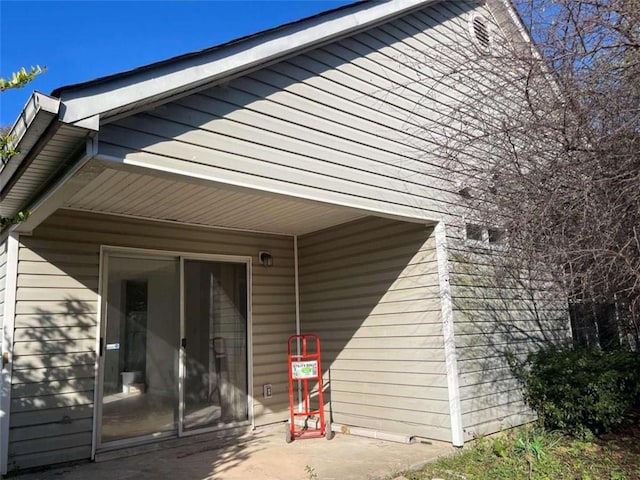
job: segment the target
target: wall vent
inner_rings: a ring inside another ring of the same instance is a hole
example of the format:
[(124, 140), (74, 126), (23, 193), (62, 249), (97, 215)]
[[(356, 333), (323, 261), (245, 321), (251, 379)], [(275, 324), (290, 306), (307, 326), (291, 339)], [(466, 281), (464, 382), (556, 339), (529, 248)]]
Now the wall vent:
[(491, 38), (487, 20), (481, 16), (474, 16), (472, 20), (471, 26), (473, 36), (476, 43), (480, 50), (484, 52), (488, 52), (490, 48)]

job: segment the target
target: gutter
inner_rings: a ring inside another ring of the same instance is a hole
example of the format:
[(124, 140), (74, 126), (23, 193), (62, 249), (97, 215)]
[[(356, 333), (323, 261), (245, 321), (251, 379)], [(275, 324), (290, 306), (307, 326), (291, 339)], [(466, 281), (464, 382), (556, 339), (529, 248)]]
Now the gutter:
[(18, 150), (17, 154), (10, 158), (6, 164), (0, 165), (0, 198), (4, 198), (6, 192), (20, 175), (30, 162), (29, 155), (37, 143), (53, 122), (57, 119), (61, 103), (59, 99), (45, 95), (39, 92), (33, 92), (13, 126), (9, 134), (12, 139), (10, 146)]

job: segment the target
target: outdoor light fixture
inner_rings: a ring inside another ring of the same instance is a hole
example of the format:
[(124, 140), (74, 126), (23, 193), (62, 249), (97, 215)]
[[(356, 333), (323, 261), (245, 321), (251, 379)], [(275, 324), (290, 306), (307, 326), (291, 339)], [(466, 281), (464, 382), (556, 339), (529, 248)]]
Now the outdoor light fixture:
[(271, 253), (267, 251), (259, 251), (258, 255), (259, 263), (265, 267), (269, 267), (273, 265), (273, 257)]

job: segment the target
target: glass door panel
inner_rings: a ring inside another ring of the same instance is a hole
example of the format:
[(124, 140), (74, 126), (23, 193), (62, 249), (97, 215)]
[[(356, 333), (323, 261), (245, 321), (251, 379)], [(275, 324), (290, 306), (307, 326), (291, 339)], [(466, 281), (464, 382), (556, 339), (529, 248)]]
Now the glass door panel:
[(247, 264), (184, 260), (184, 332), (186, 340), (185, 354), (183, 430), (188, 430), (248, 420), (247, 344)]
[(107, 258), (106, 324), (105, 328), (101, 431), (101, 443), (177, 430), (177, 395), (179, 330), (179, 262), (177, 258), (160, 259), (124, 257), (113, 254)]

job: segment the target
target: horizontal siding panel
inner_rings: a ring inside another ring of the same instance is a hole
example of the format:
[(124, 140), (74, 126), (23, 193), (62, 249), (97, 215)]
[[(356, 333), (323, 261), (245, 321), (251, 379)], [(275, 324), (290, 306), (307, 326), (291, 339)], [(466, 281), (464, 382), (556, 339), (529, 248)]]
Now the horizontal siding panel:
[[(394, 310), (395, 304), (409, 304), (408, 311), (416, 311), (415, 308), (432, 311), (436, 310), (440, 305), (440, 299), (428, 298), (425, 294), (424, 290), (418, 289), (412, 289), (410, 290), (404, 290), (387, 292), (381, 297), (378, 295), (361, 295), (350, 298), (332, 298), (329, 304), (331, 306), (326, 310), (340, 310), (344, 308), (355, 308), (365, 306), (377, 305), (374, 311), (381, 313)], [(320, 301), (310, 301), (308, 310), (312, 312), (323, 308), (326, 302)], [(305, 296), (301, 294), (301, 302), (306, 302)], [(400, 311), (404, 311), (406, 307), (401, 307)]]
[(276, 423), (281, 423), (289, 418), (289, 414), (287, 410), (283, 410), (275, 413), (263, 413), (257, 414), (255, 422), (256, 426), (264, 426)]
[(43, 409), (18, 413), (12, 411), (10, 427), (13, 429), (20, 427), (31, 427), (35, 425), (53, 424), (71, 420), (73, 422), (82, 419), (93, 419), (93, 405), (89, 404), (75, 406), (47, 409)]
[[(281, 362), (264, 362), (256, 363), (254, 367), (254, 376), (259, 379), (266, 375), (275, 374), (281, 374), (286, 380), (287, 376), (287, 359), (285, 353), (285, 359)], [(261, 393), (261, 388), (259, 393)]]
[(47, 339), (36, 341), (16, 342), (14, 348), (14, 355), (34, 355), (43, 352), (50, 354), (89, 352), (94, 352), (96, 348), (96, 341), (93, 337), (88, 339), (53, 341)]
[(22, 455), (17, 455), (10, 457), (9, 464), (9, 470), (16, 470), (39, 467), (59, 463), (63, 463), (90, 459), (91, 453), (91, 446), (82, 446), (78, 447), (63, 449), (55, 449), (44, 452), (39, 452), (34, 454)]
[[(310, 180), (316, 175), (321, 175), (327, 179), (336, 179), (341, 183), (347, 181), (354, 185), (360, 184), (388, 191), (406, 191), (416, 197), (433, 198), (440, 194), (431, 187), (435, 179), (417, 171), (407, 178), (381, 174), (378, 161), (369, 160), (351, 141), (349, 150), (340, 150), (336, 142), (330, 142), (329, 146), (292, 138), (288, 136), (262, 129), (260, 125), (246, 125), (224, 119), (209, 121), (210, 115), (200, 115), (200, 122), (191, 121), (188, 129), (178, 122), (190, 121), (184, 114), (182, 109), (169, 107), (170, 111), (166, 113), (168, 120), (155, 115), (141, 114), (118, 121), (118, 126), (124, 129), (114, 129), (115, 140), (108, 131), (100, 140), (154, 153), (168, 154), (177, 158), (189, 159), (176, 151), (168, 152), (168, 145), (159, 145), (159, 149), (153, 149), (150, 145), (159, 143), (161, 139), (172, 139), (175, 144), (181, 143), (187, 150), (193, 145), (224, 154), (216, 164), (227, 168), (226, 157), (257, 159), (272, 166), (295, 169), (284, 178), (299, 181), (306, 176), (309, 185), (316, 185), (318, 180)], [(252, 171), (249, 163), (242, 169), (242, 161), (228, 165), (255, 175), (257, 171)], [(141, 139), (141, 143), (124, 138), (130, 131), (135, 132), (135, 139)], [(203, 155), (196, 156), (200, 162), (207, 162)], [(157, 140), (151, 140), (146, 134), (157, 136)], [(335, 190), (346, 191), (344, 187)], [(191, 118), (198, 114), (191, 113)]]
[[(446, 428), (450, 425), (449, 414), (441, 414), (428, 411), (412, 410), (405, 409), (402, 402), (398, 402), (395, 407), (390, 408), (371, 405), (367, 405), (367, 416), (378, 419), (411, 423), (422, 425), (432, 425), (437, 427)], [(363, 414), (363, 410), (360, 404), (345, 403), (332, 400), (332, 409), (341, 414), (354, 416)], [(340, 423), (338, 419), (336, 423)]]
[(393, 385), (415, 386), (419, 396), (423, 387), (445, 387), (447, 384), (446, 375), (438, 373), (428, 374), (430, 373), (400, 373), (396, 372), (390, 373), (387, 372), (344, 370), (331, 369), (331, 380), (342, 381), (355, 381)]
[(66, 313), (54, 314), (48, 313), (43, 315), (35, 314), (24, 314), (16, 315), (16, 333), (18, 341), (31, 338), (29, 331), (20, 331), (35, 328), (61, 328), (76, 327), (81, 330), (91, 331), (95, 331), (97, 323), (97, 316), (76, 315), (72, 313)]
[[(429, 285), (420, 285), (420, 282), (415, 282), (411, 281), (406, 283), (401, 287), (393, 284), (386, 286), (383, 282), (359, 286), (352, 286), (351, 290), (344, 287), (337, 287), (335, 288), (327, 286), (326, 290), (314, 290), (311, 292), (305, 292), (301, 297), (301, 301), (312, 303), (316, 302), (321, 303), (329, 296), (334, 302), (342, 298), (364, 297), (373, 294), (380, 297), (380, 302), (391, 301), (408, 301), (413, 300), (420, 301), (424, 299), (439, 299), (439, 286)], [(426, 283), (431, 280), (425, 280)]]
[[(409, 349), (426, 348), (435, 349), (442, 348), (444, 338), (435, 336), (425, 337), (411, 337), (407, 336), (399, 337), (365, 337), (338, 340), (326, 339), (322, 342), (322, 347), (328, 349), (397, 349)], [(353, 336), (360, 335), (359, 332), (355, 332)]]
[(218, 178), (226, 183), (251, 184), (252, 188), (283, 191), (287, 190), (294, 196), (305, 198), (321, 196), (335, 198), (331, 203), (343, 203), (347, 201), (357, 207), (375, 211), (392, 205), (397, 209), (405, 209), (401, 206), (412, 205), (411, 199), (420, 198), (421, 209), (436, 211), (439, 206), (432, 200), (434, 192), (416, 187), (414, 192), (405, 192), (399, 184), (395, 190), (386, 186), (391, 183), (389, 178), (380, 185), (364, 185), (355, 180), (357, 176), (351, 175), (352, 181), (331, 175), (335, 165), (313, 171), (302, 172), (298, 166), (303, 157), (290, 158), (284, 151), (274, 152), (265, 160), (261, 159), (266, 155), (264, 146), (249, 157), (243, 154), (215, 150), (214, 156), (208, 146), (197, 145), (192, 143), (168, 142), (166, 137), (129, 130), (112, 124), (101, 130), (100, 151), (108, 155), (135, 161), (144, 166), (184, 171), (192, 175)]
[(83, 252), (66, 251), (44, 250), (35, 251), (29, 248), (24, 248), (20, 253), (20, 258), (21, 262), (38, 262), (51, 263), (59, 265), (90, 265), (97, 266), (99, 263), (99, 251)]
[(532, 419), (532, 413), (523, 402), (509, 402), (501, 405), (493, 405), (488, 408), (463, 414), (463, 424), (472, 427), (497, 420), (502, 420), (505, 427), (515, 426), (519, 425), (518, 423), (509, 425), (507, 419), (515, 415), (526, 416)]
[(58, 288), (54, 287), (46, 288), (34, 288), (32, 287), (26, 288), (18, 287), (16, 296), (18, 301), (43, 301), (47, 302), (52, 301), (71, 302), (97, 302), (98, 296), (96, 291), (88, 288)]
[(77, 276), (89, 276), (95, 273), (97, 265), (81, 265), (76, 264), (72, 265), (57, 265), (44, 262), (20, 262), (19, 264), (19, 275), (24, 274), (62, 276), (70, 275)]
[(463, 400), (461, 403), (462, 410), (470, 414), (477, 411), (481, 411), (492, 408), (496, 405), (517, 404), (523, 405), (523, 399), (521, 390), (515, 389), (516, 390), (511, 390), (496, 392), (486, 395)]
[(15, 370), (12, 379), (12, 384), (29, 383), (39, 383), (44, 382), (69, 380), (79, 378), (83, 378), (94, 379), (94, 364), (75, 365), (59, 367), (35, 368)]
[[(43, 437), (43, 439), (33, 439), (22, 441), (12, 442), (9, 448), (9, 455), (14, 457), (20, 455), (34, 454), (47, 451), (51, 449), (50, 440)], [(85, 432), (63, 435), (56, 438), (55, 445), (56, 449), (65, 449), (84, 446), (91, 441), (91, 432)]]
[(95, 362), (95, 354), (83, 353), (64, 353), (60, 354), (21, 355), (14, 356), (14, 375), (22, 375), (22, 373), (17, 373), (16, 370), (49, 368), (54, 367), (61, 367), (79, 365), (93, 365)]
[(16, 442), (21, 442), (27, 440), (36, 440), (65, 435), (81, 433), (92, 433), (93, 421), (91, 418), (75, 419), (68, 423), (51, 423), (25, 427), (12, 428), (10, 432), (11, 439)]
[[(396, 409), (421, 413), (426, 412), (448, 416), (449, 410), (449, 406), (448, 401), (409, 397), (402, 397), (395, 395), (368, 393), (366, 394), (341, 391), (340, 396), (341, 401), (355, 406), (363, 404), (367, 404), (386, 409)], [(338, 391), (332, 389), (332, 393)]]
[(340, 337), (343, 332), (342, 338), (349, 338), (353, 339), (366, 338), (395, 338), (399, 337), (426, 338), (434, 336), (441, 340), (439, 332), (435, 330), (432, 324), (412, 324), (385, 326), (370, 326), (366, 323), (354, 329), (347, 325), (339, 327), (334, 325), (327, 326), (324, 324), (320, 324), (315, 327), (317, 332), (324, 332), (327, 336)]
[[(358, 233), (363, 236), (371, 236), (376, 238), (375, 244), (359, 244), (355, 245), (348, 243), (349, 237), (343, 238), (328, 251), (321, 242), (314, 245), (304, 245), (304, 253), (310, 256), (321, 254), (327, 263), (331, 264), (332, 261), (347, 258), (376, 255), (389, 251), (389, 256), (393, 256), (396, 251), (402, 254), (422, 252), (427, 255), (431, 254), (430, 259), (436, 258), (431, 246), (425, 243), (425, 237), (429, 229), (422, 227), (417, 230), (415, 224), (407, 223), (405, 228), (390, 228), (384, 230), (384, 237), (376, 229)], [(338, 233), (334, 230), (340, 230), (333, 228), (331, 232)], [(314, 265), (308, 265), (309, 269)]]
[(47, 395), (51, 392), (56, 392), (61, 394), (72, 393), (82, 391), (93, 391), (95, 384), (93, 378), (79, 378), (60, 381), (14, 384), (12, 387), (12, 398), (16, 399), (28, 397), (36, 397), (40, 395)]
[(73, 314), (81, 316), (86, 316), (86, 318), (95, 318), (97, 311), (97, 302), (76, 301), (72, 299), (57, 301), (21, 301), (16, 304), (16, 315), (41, 315), (46, 316), (50, 314)]
[[(441, 320), (439, 314), (429, 311), (419, 311), (417, 312), (376, 314), (369, 315), (366, 324), (371, 327), (380, 326), (413, 325), (422, 324), (440, 324)], [(311, 322), (320, 322), (323, 328), (328, 329), (346, 327), (356, 328), (362, 324), (362, 320), (361, 316), (347, 312), (343, 314), (334, 314), (329, 317), (321, 312), (307, 313), (304, 317)]]
[(65, 276), (33, 275), (21, 274), (18, 280), (18, 288), (71, 288), (71, 289), (86, 288), (92, 290), (97, 291), (98, 287), (98, 278), (94, 276), (88, 276), (84, 277), (80, 276), (74, 277)]
[(385, 361), (383, 360), (402, 362), (443, 362), (443, 352), (441, 348), (427, 349), (429, 348), (412, 349), (408, 348), (400, 349), (393, 349), (389, 348), (385, 349), (356, 349), (352, 348), (341, 350), (335, 350), (329, 349), (322, 345), (323, 358), (337, 358), (343, 361), (354, 360), (363, 360), (371, 362)]
[(461, 384), (460, 389), (460, 396), (462, 401), (469, 400), (476, 398), (483, 397), (491, 394), (497, 392), (521, 389), (521, 386), (517, 380), (511, 376), (498, 378), (494, 376), (487, 376), (481, 382), (470, 384)]
[(83, 405), (93, 405), (93, 387), (90, 390), (77, 392), (65, 393), (61, 393), (53, 395), (41, 395), (36, 397), (12, 399), (11, 404), (11, 408), (12, 414), (36, 410), (43, 410), (50, 409)]
[(332, 376), (330, 384), (328, 386), (332, 396), (344, 393), (360, 394), (365, 396), (370, 395), (384, 395), (393, 397), (397, 397), (399, 402), (401, 398), (420, 398), (432, 401), (436, 403), (448, 402), (448, 391), (446, 386), (440, 387), (432, 386), (417, 393), (415, 386), (411, 385), (387, 384), (368, 382), (362, 382), (343, 380), (337, 380)]
[[(53, 326), (50, 321), (46, 321), (41, 324), (39, 328), (33, 328), (25, 324), (16, 325), (15, 335), (14, 339), (16, 343), (27, 342), (41, 342), (41, 346), (48, 348), (57, 344), (54, 342), (87, 339), (95, 339), (96, 333), (96, 322), (88, 321), (82, 325), (76, 316), (75, 324), (80, 326)], [(19, 316), (16, 318), (20, 320), (26, 317)], [(53, 342), (50, 347), (47, 342)]]
[[(427, 425), (406, 421), (394, 421), (386, 419), (354, 414), (334, 413), (334, 423), (350, 426), (370, 429), (375, 431), (392, 432), (401, 432), (407, 435), (449, 442), (451, 441), (451, 433), (450, 426), (442, 426)], [(347, 426), (345, 433), (350, 433)]]
[(314, 278), (314, 283), (315, 289), (311, 292), (304, 292), (308, 299), (310, 295), (321, 295), (326, 292), (339, 293), (345, 287), (375, 290), (377, 286), (380, 290), (380, 282), (388, 286), (388, 291), (401, 290), (409, 288), (424, 287), (429, 289), (431, 295), (438, 295), (437, 286), (432, 284), (434, 279), (423, 275), (404, 275), (398, 276), (397, 271), (391, 269), (386, 271), (371, 271), (367, 274), (359, 275), (351, 275), (347, 278), (338, 279), (333, 281), (329, 278), (324, 281)]
[[(335, 278), (335, 268), (350, 266), (350, 273), (355, 278), (361, 277), (366, 278), (381, 273), (388, 275), (390, 270), (397, 269), (398, 261), (406, 261), (406, 268), (401, 272), (397, 273), (403, 277), (413, 277), (421, 274), (424, 270), (437, 267), (435, 261), (423, 261), (419, 258), (414, 262), (408, 261), (404, 255), (399, 257), (393, 258), (386, 257), (386, 260), (379, 260), (374, 263), (363, 264), (362, 260), (359, 262), (347, 259), (343, 262), (337, 262), (333, 268), (315, 267), (313, 273), (307, 273), (306, 269), (307, 265), (301, 262), (300, 268), (305, 270), (300, 274), (300, 280), (311, 280), (321, 282), (330, 281), (333, 273)], [(305, 254), (302, 250), (300, 254)]]
[(348, 313), (354, 315), (366, 314), (383, 315), (393, 313), (406, 313), (429, 312), (437, 313), (440, 312), (440, 305), (438, 300), (432, 299), (425, 299), (420, 302), (388, 302), (375, 304), (374, 306), (359, 299), (354, 299), (354, 303), (360, 303), (360, 305), (343, 301), (338, 305), (327, 302), (323, 310), (323, 304), (311, 305), (305, 310), (312, 314), (315, 314), (320, 312), (325, 314), (327, 318), (332, 318), (334, 313)]
[(363, 360), (344, 359), (340, 357), (334, 361), (330, 365), (332, 372), (343, 371), (354, 371), (354, 378), (361, 372), (407, 373), (411, 373), (420, 374), (426, 372), (445, 375), (446, 369), (441, 360), (430, 362), (423, 360), (419, 362), (409, 362), (391, 359), (385, 360), (378, 360), (374, 362)]

